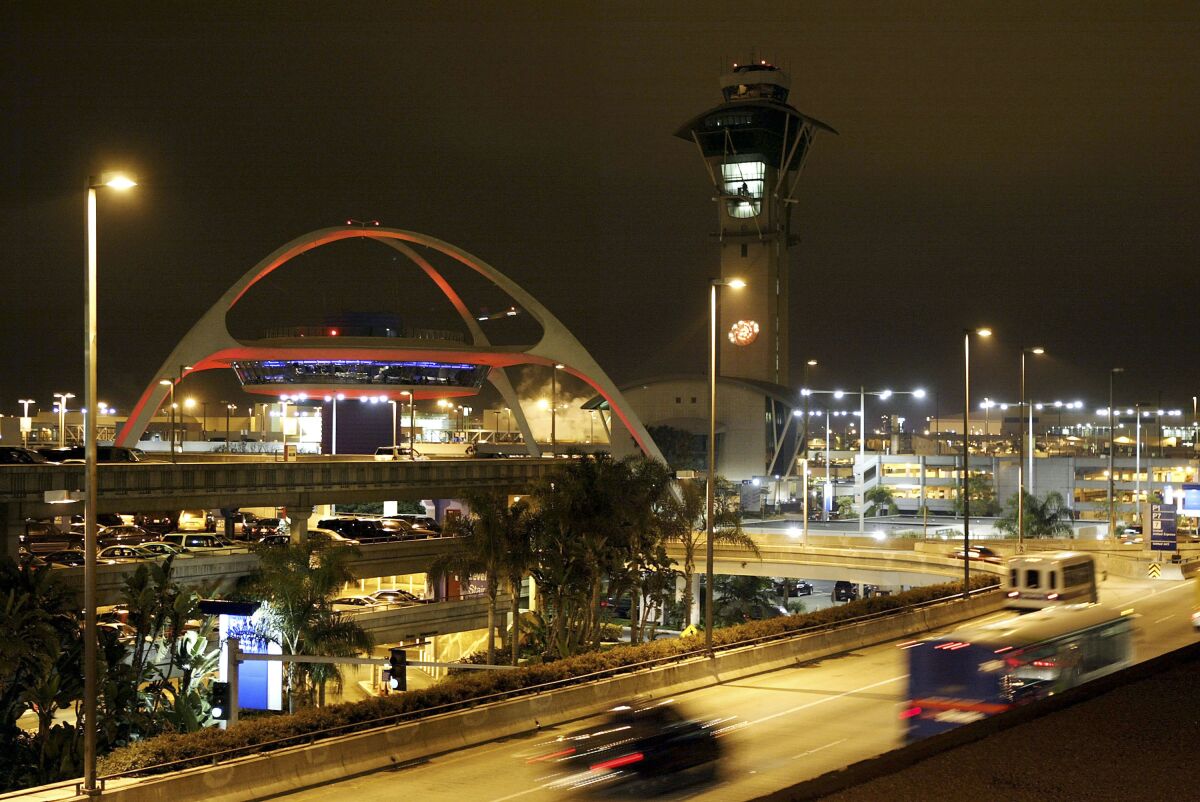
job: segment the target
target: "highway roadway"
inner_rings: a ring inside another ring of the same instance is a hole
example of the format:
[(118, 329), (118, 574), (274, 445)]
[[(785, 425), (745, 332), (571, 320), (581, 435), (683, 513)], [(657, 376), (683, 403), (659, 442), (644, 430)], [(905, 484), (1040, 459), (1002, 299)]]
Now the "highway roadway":
[[(748, 800), (902, 745), (902, 728), (897, 714), (905, 698), (907, 677), (903, 651), (893, 641), (842, 656), (681, 695), (676, 702), (695, 718), (720, 719), (725, 754), (715, 781), (672, 789), (660, 799)], [(293, 800), (353, 799), (357, 802), (393, 802), (401, 788), (405, 797), (425, 800), (534, 801), (562, 799), (564, 794), (550, 786), (564, 776), (545, 762), (528, 764), (529, 757), (552, 751), (548, 744), (555, 736), (602, 722), (599, 717), (458, 751), (390, 770), (352, 778), (286, 796)], [(1140, 617), (1136, 644), (1138, 659), (1146, 659), (1196, 641), (1189, 621), (1194, 583), (1137, 581), (1112, 578), (1102, 584), (1102, 602), (1124, 609), (1132, 607)], [(1014, 614), (1002, 611), (978, 620), (997, 619)], [(645, 794), (623, 797), (609, 793), (606, 798), (637, 798)]]

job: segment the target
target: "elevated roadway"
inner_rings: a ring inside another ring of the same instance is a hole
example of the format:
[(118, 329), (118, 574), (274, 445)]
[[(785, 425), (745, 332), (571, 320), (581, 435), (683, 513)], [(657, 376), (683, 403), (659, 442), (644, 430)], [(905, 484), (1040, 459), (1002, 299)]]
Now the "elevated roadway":
[[(347, 562), (356, 577), (372, 577), (424, 573), (435, 558), (457, 549), (457, 539), (448, 537), (393, 542), (366, 544), (356, 547), (357, 556)], [(183, 586), (192, 588), (207, 594), (227, 594), (236, 586), (238, 579), (255, 571), (258, 565), (258, 556), (242, 548), (215, 553), (196, 553), (177, 558), (173, 565), (172, 577)], [(100, 604), (116, 604), (120, 599), (124, 577), (137, 568), (137, 563), (97, 565), (97, 590)], [(82, 588), (82, 567), (54, 568), (54, 574), (70, 587)]]
[[(846, 581), (880, 585), (922, 585), (959, 579), (963, 576), (963, 561), (951, 555), (952, 549), (943, 544), (918, 549), (911, 539), (882, 544), (868, 538), (823, 538), (807, 546), (787, 534), (753, 534), (759, 550), (758, 555), (746, 547), (716, 544), (714, 548), (714, 573), (721, 575), (741, 575)], [(972, 571), (1000, 576), (1004, 570), (1001, 565), (973, 560)], [(677, 544), (671, 544), (666, 552), (679, 563), (683, 563), (685, 551)], [(705, 556), (702, 552), (696, 555), (697, 566), (702, 570)]]
[[(457, 460), (372, 462), (307, 460), (295, 462), (225, 462), (106, 464), (99, 466), (98, 513), (197, 508), (230, 508), (279, 505), (303, 510), (317, 504), (456, 497), (474, 489), (524, 494), (566, 460), (558, 459), (467, 459)], [(46, 494), (79, 493), (84, 485), (84, 465), (8, 465), (0, 467), (0, 553), (16, 554), (16, 540), (27, 518), (61, 515), (69, 505), (48, 503)]]
[[(729, 718), (724, 743), (728, 748), (715, 784), (679, 788), (661, 798), (732, 801), (751, 799), (894, 748), (903, 743), (899, 714), (906, 692), (905, 654), (894, 641), (840, 656), (683, 694), (676, 700), (698, 718)], [(429, 800), (477, 799), (483, 802), (558, 800), (563, 792), (549, 787), (560, 775), (543, 762), (536, 769), (525, 762), (529, 757), (547, 752), (549, 743), (558, 735), (602, 722), (596, 718), (460, 750), (383, 772), (354, 777), (284, 796), (297, 801), (352, 798), (360, 802), (391, 802), (400, 787), (406, 795)], [(1102, 598), (1106, 603), (1134, 608), (1139, 614), (1137, 653), (1144, 660), (1195, 641), (1188, 616), (1193, 589), (1190, 582), (1156, 583), (1111, 579), (1102, 584)]]

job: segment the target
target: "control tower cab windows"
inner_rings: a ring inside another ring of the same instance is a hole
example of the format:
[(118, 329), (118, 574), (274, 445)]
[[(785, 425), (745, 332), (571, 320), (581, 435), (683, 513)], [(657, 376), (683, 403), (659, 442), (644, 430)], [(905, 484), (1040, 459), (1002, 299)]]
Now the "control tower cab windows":
[(758, 215), (761, 209), (761, 199), (763, 194), (765, 173), (765, 162), (751, 162), (721, 163), (723, 190), (729, 216), (736, 218), (750, 218)]

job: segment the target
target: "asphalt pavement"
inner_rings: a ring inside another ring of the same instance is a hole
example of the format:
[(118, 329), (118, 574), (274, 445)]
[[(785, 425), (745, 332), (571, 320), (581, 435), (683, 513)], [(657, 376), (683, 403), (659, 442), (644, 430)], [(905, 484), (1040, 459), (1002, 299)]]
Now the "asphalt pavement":
[[(905, 700), (907, 677), (903, 652), (895, 641), (835, 657), (681, 695), (675, 701), (689, 714), (700, 719), (718, 719), (725, 754), (715, 781), (670, 789), (661, 799), (747, 800), (901, 746), (903, 730), (897, 713)], [(392, 802), (400, 787), (405, 795), (426, 800), (478, 800), (490, 802), (563, 799), (563, 793), (550, 787), (564, 775), (545, 762), (528, 764), (529, 757), (545, 753), (555, 736), (602, 722), (599, 717), (438, 756), (413, 764), (287, 795), (293, 800), (324, 800), (352, 798), (359, 802)], [(1102, 585), (1102, 601), (1123, 608), (1133, 607), (1139, 616), (1136, 649), (1142, 660), (1195, 641), (1189, 618), (1193, 583), (1135, 581), (1112, 578)], [(605, 799), (640, 798), (640, 793), (623, 796), (616, 792)], [(1015, 615), (1006, 611), (983, 617), (989, 619)]]

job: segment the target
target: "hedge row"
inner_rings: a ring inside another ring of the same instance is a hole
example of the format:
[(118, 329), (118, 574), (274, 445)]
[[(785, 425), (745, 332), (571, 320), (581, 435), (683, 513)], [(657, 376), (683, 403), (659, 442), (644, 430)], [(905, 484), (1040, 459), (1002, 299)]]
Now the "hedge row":
[[(98, 765), (102, 774), (108, 775), (134, 771), (153, 773), (158, 765), (186, 761), (170, 768), (211, 763), (213, 754), (266, 743), (264, 751), (296, 743), (267, 744), (271, 742), (306, 736), (335, 727), (349, 727), (407, 713), (417, 713), (449, 705), (466, 708), (481, 697), (501, 693), (521, 692), (532, 687), (607, 671), (618, 673), (621, 668), (652, 660), (681, 656), (700, 647), (698, 638), (666, 640), (587, 653), (549, 663), (529, 665), (510, 671), (470, 672), (453, 675), (428, 688), (355, 702), (306, 709), (291, 715), (259, 717), (243, 721), (228, 730), (211, 728), (192, 733), (163, 735), (124, 746), (103, 757)], [(873, 597), (821, 610), (722, 628), (713, 632), (714, 646), (721, 647), (753, 639), (820, 628), (865, 615), (894, 611), (912, 604), (944, 598), (961, 591), (961, 582), (917, 588), (894, 596)], [(993, 577), (976, 575), (971, 584), (977, 588), (996, 583)]]

